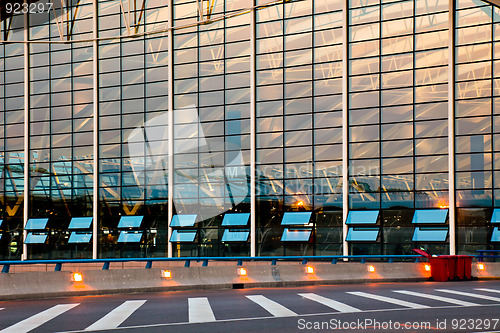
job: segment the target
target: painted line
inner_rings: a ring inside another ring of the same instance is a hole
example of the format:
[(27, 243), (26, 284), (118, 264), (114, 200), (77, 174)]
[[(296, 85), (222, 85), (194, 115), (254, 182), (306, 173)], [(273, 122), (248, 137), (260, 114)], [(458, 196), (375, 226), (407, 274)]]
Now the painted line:
[(247, 295), (246, 297), (259, 305), (275, 317), (282, 317), (297, 316), (297, 314), (289, 309), (278, 303), (269, 299), (262, 295)]
[(475, 290), (483, 291), (488, 292), (496, 293), (500, 293), (500, 290), (493, 289), (483, 288), (475, 288)]
[(111, 329), (115, 329), (121, 324), (129, 317), (141, 306), (147, 301), (145, 300), (135, 300), (133, 301), (125, 301), (124, 303), (117, 307), (99, 320), (85, 329), (85, 331), (89, 331)]
[(206, 297), (199, 298), (188, 298), (188, 309), (189, 323), (201, 323), (206, 322), (217, 321), (216, 320), (211, 307)]
[(398, 305), (410, 308), (418, 309), (431, 308), (428, 306), (424, 305), (405, 301), (389, 297), (382, 296), (370, 294), (362, 292), (346, 292), (349, 294), (367, 298)]
[(480, 304), (468, 302), (451, 298), (428, 294), (404, 290), (394, 290), (393, 292), (419, 297), (426, 298), (430, 299), (444, 302), (462, 306), (476, 306)]
[(74, 304), (59, 304), (39, 313), (17, 323), (0, 331), (2, 333), (17, 333), (28, 332), (40, 326), (54, 318), (79, 305), (80, 303)]
[(458, 295), (471, 297), (476, 298), (493, 301), (496, 302), (500, 302), (500, 298), (496, 297), (488, 296), (486, 295), (476, 294), (465, 292), (458, 291), (446, 289), (436, 289), (436, 291), (454, 294)]
[(361, 310), (348, 305), (328, 298), (312, 293), (299, 293), (298, 295), (311, 300), (319, 303), (329, 307), (340, 312), (362, 312)]

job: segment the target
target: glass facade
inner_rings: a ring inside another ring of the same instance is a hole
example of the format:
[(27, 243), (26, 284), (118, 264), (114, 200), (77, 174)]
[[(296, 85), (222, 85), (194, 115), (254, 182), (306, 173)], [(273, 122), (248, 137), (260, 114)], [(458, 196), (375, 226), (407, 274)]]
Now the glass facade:
[(0, 31), (0, 259), (110, 258), (118, 257), (412, 254), (411, 248), (422, 247), (435, 254), (470, 254), (479, 249), (500, 249), (500, 106), (500, 75), (495, 74), (500, 62), (500, 9), (485, 2), (473, 0), (313, 0), (304, 1), (250, 0), (41, 0), (25, 12), (9, 5), (2, 9)]

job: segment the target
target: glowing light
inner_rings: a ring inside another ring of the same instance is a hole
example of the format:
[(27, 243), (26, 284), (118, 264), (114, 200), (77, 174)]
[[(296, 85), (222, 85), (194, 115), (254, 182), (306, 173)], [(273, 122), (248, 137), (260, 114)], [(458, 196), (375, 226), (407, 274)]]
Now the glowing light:
[(429, 264), (425, 264), (424, 269), (426, 270), (424, 271), (430, 272), (431, 270), (431, 265)]
[(311, 266), (307, 266), (306, 269), (306, 273), (309, 274), (314, 274), (314, 268)]
[(80, 273), (73, 273), (73, 281), (76, 282), (82, 282), (83, 280), (83, 275)]
[(439, 207), (437, 208), (444, 209), (449, 208), (449, 205), (443, 200), (439, 200), (437, 206)]
[(370, 273), (374, 273), (375, 271), (375, 267), (373, 265), (369, 265), (371, 266), (368, 266), (368, 270)]
[(478, 267), (478, 270), (485, 270), (486, 267), (485, 266), (483, 263), (479, 263), (477, 267)]
[(304, 202), (302, 201), (300, 201), (296, 204), (299, 206), (303, 206), (304, 204)]
[(239, 276), (246, 276), (247, 274), (247, 270), (244, 268), (238, 268), (237, 272)]
[(161, 273), (162, 278), (171, 278), (172, 276), (171, 271), (167, 270), (162, 270)]

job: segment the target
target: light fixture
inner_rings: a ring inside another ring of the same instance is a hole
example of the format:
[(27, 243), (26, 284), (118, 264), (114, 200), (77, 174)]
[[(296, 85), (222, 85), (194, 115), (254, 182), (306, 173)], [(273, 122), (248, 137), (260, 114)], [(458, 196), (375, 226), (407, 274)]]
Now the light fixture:
[(171, 271), (167, 270), (162, 270), (161, 273), (161, 277), (164, 278), (171, 278), (172, 276)]
[(485, 265), (482, 263), (478, 263), (477, 267), (479, 271), (480, 270), (485, 270)]
[(375, 271), (375, 267), (373, 265), (369, 265), (368, 267), (368, 271), (371, 273), (374, 273)]
[(306, 273), (309, 274), (314, 274), (314, 268), (311, 266), (307, 266), (306, 269)]
[(431, 270), (431, 265), (429, 264), (425, 264), (424, 269), (426, 270), (424, 271), (430, 272)]
[(238, 268), (237, 270), (237, 274), (240, 276), (246, 276), (247, 274), (247, 270), (244, 268)]
[(72, 278), (73, 282), (82, 282), (83, 280), (83, 275), (80, 273), (73, 273)]

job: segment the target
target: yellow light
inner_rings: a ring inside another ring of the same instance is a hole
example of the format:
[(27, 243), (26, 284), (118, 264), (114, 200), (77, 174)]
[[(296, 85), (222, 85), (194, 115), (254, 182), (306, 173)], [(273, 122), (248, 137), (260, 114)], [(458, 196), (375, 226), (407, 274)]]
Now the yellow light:
[(479, 270), (485, 270), (485, 265), (483, 263), (479, 263), (478, 266), (477, 266)]
[(311, 266), (307, 266), (306, 269), (306, 273), (309, 274), (314, 274), (314, 268)]
[(303, 206), (304, 204), (304, 202), (302, 201), (300, 201), (296, 204), (299, 206)]
[(161, 273), (162, 278), (171, 278), (172, 276), (171, 271), (167, 270), (162, 270)]
[(247, 270), (244, 268), (238, 268), (237, 272), (239, 276), (246, 276), (247, 274)]
[(424, 269), (425, 267), (425, 271), (430, 272), (431, 270), (431, 265), (429, 264), (425, 264)]
[(439, 207), (437, 208), (444, 209), (449, 208), (449, 205), (445, 202), (447, 201), (441, 200), (439, 200), (437, 206)]
[(375, 272), (375, 267), (373, 265), (369, 265), (371, 266), (368, 266), (368, 271), (371, 273)]
[(83, 275), (80, 273), (73, 273), (73, 281), (76, 282), (82, 282), (83, 280)]

